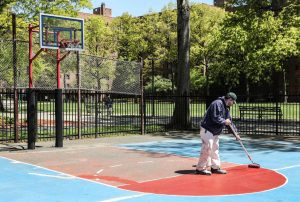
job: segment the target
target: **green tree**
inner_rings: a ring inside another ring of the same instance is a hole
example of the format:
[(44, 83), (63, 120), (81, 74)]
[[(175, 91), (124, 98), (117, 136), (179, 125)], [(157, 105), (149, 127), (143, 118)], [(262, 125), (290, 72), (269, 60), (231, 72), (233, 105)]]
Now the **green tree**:
[(87, 8), (92, 8), (92, 5), (90, 0), (79, 0), (81, 1), (73, 0), (69, 1), (63, 0), (56, 0), (52, 1), (46, 0), (18, 0), (13, 3), (12, 7), (12, 11), (23, 18), (27, 21), (35, 21), (37, 20), (40, 13), (44, 13), (60, 15), (71, 16), (77, 16), (79, 11), (82, 9)]
[(172, 88), (172, 83), (170, 79), (163, 78), (163, 77), (159, 75), (154, 77), (154, 85), (152, 89), (152, 82), (148, 82), (145, 86), (145, 92), (148, 93), (152, 93), (154, 89), (155, 94), (156, 93), (167, 93), (171, 92)]
[(269, 9), (272, 4), (268, 1), (259, 1), (259, 5), (257, 1), (243, 0), (228, 2), (232, 5), (239, 6), (236, 12), (229, 13), (224, 21), (219, 38), (220, 50), (218, 56), (219, 63), (214, 66), (214, 75), (215, 79), (220, 81), (227, 86), (227, 90), (239, 84), (241, 78), (245, 78), (246, 87), (245, 91), (248, 96), (250, 92), (249, 84), (255, 84), (264, 81), (271, 81), (271, 76), (273, 71), (281, 71), (282, 67), (282, 62), (288, 58), (299, 54), (299, 43), (297, 46), (297, 41), (299, 38), (299, 28), (286, 22), (283, 18), (283, 11), (290, 6), (283, 7), (283, 10), (278, 13)]
[(96, 16), (88, 19), (85, 23), (85, 45), (88, 53), (92, 55), (103, 57), (110, 57), (114, 55), (116, 51), (116, 43), (114, 39), (114, 34), (110, 26), (106, 23), (104, 19), (98, 16)]
[(116, 62), (112, 60), (104, 58), (92, 56), (88, 56), (90, 57), (84, 57), (82, 61), (82, 87), (88, 89), (94, 89), (102, 91), (106, 91), (111, 89), (111, 87), (110, 83), (115, 79), (116, 75)]
[(114, 19), (111, 25), (113, 31), (115, 35), (115, 39), (117, 42), (117, 51), (119, 58), (126, 60), (133, 61), (131, 60), (135, 61), (140, 60), (139, 55), (140, 57), (140, 54), (144, 48), (145, 44), (143, 42), (139, 27), (137, 25), (139, 19), (133, 17), (127, 13), (124, 13), (123, 15)]
[(175, 105), (173, 117), (173, 122), (175, 126), (179, 129), (185, 129), (189, 128), (191, 124), (190, 117), (189, 100), (186, 96), (190, 96), (190, 5), (188, 0), (177, 0), (177, 29), (178, 51), (178, 59), (176, 87), (177, 87), (177, 96), (175, 101)]
[(1, 0), (0, 3), (0, 14), (9, 3), (13, 2), (13, 0)]
[(209, 95), (209, 83), (213, 81), (209, 80), (209, 71), (210, 65), (216, 60), (215, 56), (218, 50), (218, 44), (215, 39), (217, 36), (223, 20), (225, 16), (225, 13), (223, 9), (218, 8), (203, 4), (194, 4), (191, 8), (191, 70), (191, 90), (197, 90), (204, 89), (201, 87), (206, 87), (206, 94)]

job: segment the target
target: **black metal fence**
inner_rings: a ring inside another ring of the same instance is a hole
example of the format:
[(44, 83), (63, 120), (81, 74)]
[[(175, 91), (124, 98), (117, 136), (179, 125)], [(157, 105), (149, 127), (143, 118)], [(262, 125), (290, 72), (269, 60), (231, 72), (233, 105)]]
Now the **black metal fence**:
[[(106, 98), (107, 94), (96, 91), (79, 90), (63, 90), (63, 130), (64, 138), (74, 139), (88, 137), (98, 137), (111, 134), (130, 133), (134, 133), (141, 134), (143, 127), (147, 133), (172, 130), (176, 128), (172, 122), (173, 111), (175, 106), (175, 99), (189, 99), (190, 105), (191, 129), (199, 129), (200, 122), (206, 110), (207, 98), (196, 96), (183, 97), (167, 96), (144, 96), (144, 115), (141, 110), (141, 96), (136, 95), (110, 94), (112, 101), (111, 105), (106, 104)], [(248, 98), (239, 95), (239, 103), (231, 108), (231, 113), (234, 121), (240, 132), (247, 134), (296, 135), (300, 135), (300, 95), (291, 95), (262, 98), (253, 96)], [(0, 141), (13, 142), (27, 141), (28, 136), (27, 99), (27, 94), (25, 89), (0, 89)], [(41, 90), (35, 89), (37, 105), (37, 136), (38, 140), (47, 140), (55, 138), (55, 96), (54, 91), (48, 90)]]
[[(64, 90), (63, 95), (63, 133), (65, 138), (73, 139), (85, 137), (97, 137), (110, 134), (131, 133), (140, 133), (141, 129), (140, 108), (140, 96), (136, 95), (132, 95), (110, 94), (112, 101), (112, 105), (108, 106), (105, 101), (105, 97), (109, 94), (93, 91)], [(0, 89), (1, 106), (0, 107), (0, 141), (27, 141), (28, 132), (27, 105), (28, 107), (26, 89), (16, 89), (17, 93), (18, 99), (14, 99), (14, 89)], [(42, 140), (49, 140), (55, 138), (55, 128), (56, 124), (55, 119), (55, 91), (47, 90), (41, 90), (35, 89), (37, 108), (37, 139)], [(17, 107), (15, 107), (15, 100), (17, 100)]]
[[(243, 96), (239, 96), (239, 102), (230, 109), (233, 120), (239, 131), (245, 134), (252, 135), (264, 134), (273, 135), (300, 135), (300, 95), (279, 95), (275, 96), (268, 96), (264, 97), (258, 96), (253, 96), (249, 97)], [(146, 132), (164, 131), (171, 130), (176, 128), (172, 123), (172, 117), (175, 104), (175, 99), (187, 99), (186, 97), (162, 96), (145, 96), (145, 114)], [(217, 98), (217, 96), (208, 98), (197, 96), (189, 96), (190, 104), (190, 109), (191, 125), (192, 129), (199, 129), (201, 120), (206, 110), (207, 104), (207, 100), (211, 101)]]

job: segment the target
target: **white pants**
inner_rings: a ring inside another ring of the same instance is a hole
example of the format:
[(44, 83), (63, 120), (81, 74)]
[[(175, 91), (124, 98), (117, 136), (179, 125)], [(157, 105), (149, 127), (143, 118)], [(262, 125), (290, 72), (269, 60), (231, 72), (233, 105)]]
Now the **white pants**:
[(209, 168), (210, 167), (214, 169), (216, 169), (220, 168), (220, 163), (221, 165), (219, 154), (219, 136), (217, 135), (213, 136), (213, 134), (201, 127), (200, 132), (201, 139), (202, 141), (202, 145), (198, 163), (197, 165), (197, 169), (200, 170), (204, 170)]

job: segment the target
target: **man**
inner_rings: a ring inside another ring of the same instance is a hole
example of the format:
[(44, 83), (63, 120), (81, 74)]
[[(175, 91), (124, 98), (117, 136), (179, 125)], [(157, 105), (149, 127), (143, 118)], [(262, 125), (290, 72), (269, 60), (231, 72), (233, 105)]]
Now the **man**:
[[(235, 126), (232, 123), (232, 119), (229, 112), (229, 108), (236, 103), (237, 98), (236, 93), (230, 92), (225, 95), (227, 96), (220, 97), (216, 100), (211, 103), (207, 110), (201, 123), (200, 134), (202, 142), (202, 146), (198, 163), (196, 169), (196, 174), (207, 175), (211, 175), (212, 173), (221, 174), (226, 174), (227, 171), (221, 169), (221, 164), (219, 154), (219, 136), (222, 132), (225, 126), (232, 124), (235, 130), (236, 130)], [(239, 135), (237, 139), (240, 139)], [(210, 172), (209, 170), (210, 166), (211, 168)]]

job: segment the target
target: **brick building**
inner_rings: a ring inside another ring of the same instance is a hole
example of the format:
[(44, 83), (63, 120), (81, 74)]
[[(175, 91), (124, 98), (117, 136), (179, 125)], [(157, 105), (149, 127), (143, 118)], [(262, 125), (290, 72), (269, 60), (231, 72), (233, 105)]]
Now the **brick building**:
[(78, 14), (80, 18), (85, 19), (87, 19), (92, 16), (99, 16), (103, 17), (106, 21), (106, 22), (110, 22), (113, 19), (112, 14), (112, 9), (108, 8), (106, 8), (105, 3), (101, 3), (101, 6), (93, 9), (93, 13), (92, 14), (88, 13), (79, 12)]

